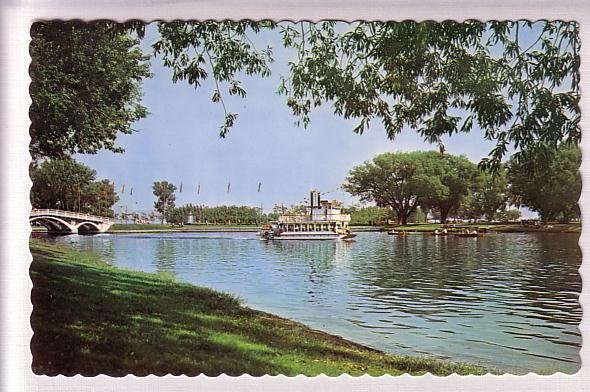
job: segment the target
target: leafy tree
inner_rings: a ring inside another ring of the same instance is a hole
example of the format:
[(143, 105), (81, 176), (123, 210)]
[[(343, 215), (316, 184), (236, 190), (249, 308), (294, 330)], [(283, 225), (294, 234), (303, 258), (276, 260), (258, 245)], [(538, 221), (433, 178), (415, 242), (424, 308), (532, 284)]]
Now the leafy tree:
[(175, 204), (175, 195), (174, 193), (176, 189), (175, 185), (166, 181), (157, 181), (153, 183), (153, 194), (158, 198), (154, 203), (154, 208), (160, 213), (161, 217), (161, 223), (163, 223), (169, 209), (174, 208)]
[(30, 152), (34, 159), (42, 157), (61, 158), (77, 153), (96, 153), (100, 148), (122, 153), (122, 148), (115, 146), (115, 140), (119, 133), (130, 134), (132, 123), (146, 116), (146, 108), (140, 104), (141, 96), (140, 86), (142, 79), (150, 76), (148, 56), (144, 55), (138, 47), (139, 40), (130, 34), (131, 30), (141, 35), (144, 26), (140, 23), (117, 24), (109, 21), (99, 21), (94, 23), (49, 21), (34, 23), (31, 29), (30, 53), (31, 57), (30, 75), (32, 81), (30, 90), (32, 101), (30, 108)]
[(92, 182), (87, 190), (87, 197), (82, 199), (82, 208), (91, 214), (114, 217), (114, 212), (112, 208), (120, 199), (114, 190), (114, 184), (105, 178), (103, 180)]
[(546, 149), (532, 151), (525, 155), (511, 158), (508, 165), (508, 175), (511, 186), (511, 192), (517, 205), (525, 206), (539, 213), (542, 220), (546, 222), (559, 219), (564, 222), (568, 222), (573, 218), (579, 216), (579, 208), (578, 201), (581, 191), (582, 182), (579, 170), (581, 163), (581, 151), (579, 147), (565, 142), (557, 149), (551, 152)]
[(304, 204), (297, 204), (295, 205), (290, 205), (290, 206), (286, 211), (287, 214), (304, 214), (309, 213), (308, 206)]
[(410, 222), (417, 223), (425, 223), (426, 221), (426, 214), (420, 206), (418, 206), (418, 208), (410, 215), (408, 219)]
[(362, 201), (374, 201), (378, 207), (387, 207), (393, 209), (400, 224), (406, 224), (409, 218), (419, 206), (436, 209), (440, 214), (441, 221), (445, 223), (450, 212), (454, 212), (471, 190), (478, 173), (477, 166), (465, 157), (439, 153), (434, 151), (417, 151), (405, 153), (387, 153), (379, 155), (370, 162), (365, 163), (352, 169), (343, 187), (347, 191), (353, 195), (360, 196)]
[[(393, 139), (405, 126), (414, 129), (428, 141), (442, 146), (442, 136), (460, 132), (469, 132), (475, 123), (483, 130), (485, 138), (497, 143), (483, 162), (484, 166), (498, 167), (509, 146), (524, 150), (546, 143), (556, 146), (561, 141), (580, 142), (579, 80), (580, 46), (579, 27), (576, 22), (554, 21), (494, 21), (483, 23), (474, 19), (462, 22), (357, 22), (350, 25), (331, 21), (316, 23), (278, 23), (284, 46), (295, 50), (294, 60), (289, 63), (290, 73), (282, 78), (277, 92), (285, 95), (298, 123), (309, 124), (311, 109), (328, 101), (336, 115), (360, 120), (354, 132), (362, 133), (374, 119), (381, 121), (389, 138)], [(229, 22), (176, 22), (159, 24), (162, 39), (154, 45), (155, 52), (163, 55), (165, 65), (173, 68), (173, 80), (185, 79), (196, 88), (211, 72), (217, 81), (227, 82), (230, 94), (245, 95), (236, 78), (236, 71), (265, 76), (269, 74), (270, 48), (257, 50), (248, 36), (277, 26), (269, 22)], [(233, 124), (236, 114), (227, 112), (217, 85), (211, 99), (223, 104), (227, 116), (219, 135), (224, 136)]]
[(288, 208), (284, 207), (284, 205), (282, 204), (276, 204), (273, 206), (272, 213), (272, 214), (277, 216), (278, 217), (280, 215), (285, 214), (288, 212)]
[(466, 203), (470, 204), (468, 208), (471, 213), (472, 217), (481, 217), (483, 214), (489, 222), (495, 219), (496, 214), (503, 212), (506, 208), (509, 200), (509, 185), (505, 167), (501, 166), (499, 170), (495, 173), (491, 173), (487, 171), (482, 171), (479, 179), (477, 188)]
[(422, 157), (423, 163), (427, 169), (427, 174), (431, 177), (430, 182), (431, 186), (424, 195), (421, 201), (421, 205), (426, 208), (435, 208), (440, 214), (440, 221), (445, 224), (450, 214), (456, 212), (465, 198), (471, 191), (476, 184), (476, 180), (479, 173), (477, 166), (464, 156), (455, 156), (448, 154), (441, 154), (434, 152), (426, 152)]
[(184, 211), (180, 208), (173, 207), (168, 209), (166, 215), (166, 219), (169, 223), (176, 224), (182, 224), (186, 222), (186, 218), (188, 215), (188, 213), (185, 217)]
[[(510, 145), (521, 152), (547, 143), (555, 148), (562, 140), (578, 143), (580, 139), (579, 80), (580, 48), (579, 27), (576, 22), (552, 21), (494, 21), (485, 23), (469, 20), (464, 22), (359, 22), (349, 25), (329, 21), (315, 24), (307, 22), (279, 24), (283, 45), (297, 51), (289, 72), (277, 89), (287, 97), (287, 104), (303, 125), (309, 124), (311, 108), (329, 101), (336, 115), (360, 120), (354, 132), (362, 133), (374, 119), (381, 121), (389, 138), (393, 138), (405, 127), (413, 128), (429, 142), (442, 146), (442, 136), (470, 130), (477, 123), (487, 139), (495, 141), (496, 145), (481, 163), (497, 168)], [(35, 24), (32, 30), (32, 63), (31, 152), (38, 156), (61, 156), (75, 152), (92, 152), (104, 148), (120, 151), (114, 144), (117, 132), (130, 133), (130, 123), (147, 114), (139, 102), (139, 81), (149, 75), (147, 59), (137, 48), (137, 40), (128, 35), (129, 30), (142, 31), (141, 24), (123, 25), (102, 21), (91, 25), (74, 22), (45, 22)], [(277, 26), (270, 21), (179, 22), (159, 23), (160, 38), (153, 45), (154, 52), (173, 73), (173, 81), (185, 80), (196, 88), (210, 75), (216, 82), (211, 99), (224, 107), (225, 118), (219, 135), (224, 138), (238, 116), (227, 109), (223, 97), (222, 84), (229, 95), (246, 96), (237, 74), (269, 76), (272, 48), (257, 49), (249, 36)]]
[(543, 144), (556, 145), (563, 140), (577, 143), (580, 139), (579, 80), (580, 48), (579, 27), (576, 22), (544, 21), (533, 23), (526, 21), (494, 21), (485, 23), (469, 20), (464, 22), (359, 22), (346, 29), (334, 22), (287, 24), (281, 26), (284, 44), (298, 52), (297, 60), (290, 62), (290, 75), (283, 79), (279, 91), (287, 96), (287, 103), (304, 124), (308, 124), (311, 108), (329, 101), (335, 115), (359, 119), (355, 132), (362, 133), (374, 119), (380, 120), (391, 140), (406, 127), (414, 129), (428, 142), (442, 144), (441, 136), (461, 132), (469, 132), (476, 123), (484, 132), (485, 138), (497, 143), (483, 163), (497, 169), (510, 144), (522, 151)]
[(440, 183), (426, 164), (426, 159), (432, 153), (416, 151), (405, 153), (386, 153), (378, 155), (372, 160), (353, 168), (346, 179), (343, 189), (355, 196), (359, 196), (362, 201), (374, 202), (379, 207), (386, 207), (394, 210), (399, 224), (406, 224), (410, 215), (415, 211), (422, 200), (432, 192), (433, 187)]
[(33, 183), (31, 190), (31, 203), (34, 208), (54, 208), (72, 211), (88, 213), (97, 215), (113, 217), (114, 213), (112, 207), (119, 199), (114, 190), (114, 186), (107, 179), (96, 181), (96, 172), (88, 167), (71, 159), (45, 160), (38, 165), (31, 165), (30, 176)]
[(474, 192), (470, 192), (464, 199), (458, 208), (455, 214), (458, 218), (472, 220), (476, 220), (480, 219), (483, 214), (480, 203), (478, 203), (474, 196)]

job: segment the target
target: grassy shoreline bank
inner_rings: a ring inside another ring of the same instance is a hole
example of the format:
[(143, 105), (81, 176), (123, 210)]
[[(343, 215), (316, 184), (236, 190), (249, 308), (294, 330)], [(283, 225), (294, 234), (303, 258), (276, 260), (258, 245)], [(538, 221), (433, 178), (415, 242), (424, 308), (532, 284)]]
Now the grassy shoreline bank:
[(437, 375), (460, 374), (485, 374), (488, 370), (475, 365), (455, 363), (428, 358), (390, 355), (305, 326), (296, 322), (242, 306), (236, 297), (212, 290), (174, 281), (172, 277), (125, 270), (108, 265), (96, 253), (76, 251), (66, 246), (30, 240), (30, 248), (34, 258), (30, 270), (33, 287), (31, 298), (34, 308), (31, 319), (34, 334), (31, 344), (33, 359), (32, 369), (37, 374), (92, 375), (107, 374), (112, 376), (157, 374), (216, 375), (223, 373), (230, 375), (252, 374), (256, 376), (282, 374), (292, 376), (299, 374), (311, 376), (323, 373), (329, 375), (351, 374), (396, 375), (407, 373), (417, 375), (429, 372)]

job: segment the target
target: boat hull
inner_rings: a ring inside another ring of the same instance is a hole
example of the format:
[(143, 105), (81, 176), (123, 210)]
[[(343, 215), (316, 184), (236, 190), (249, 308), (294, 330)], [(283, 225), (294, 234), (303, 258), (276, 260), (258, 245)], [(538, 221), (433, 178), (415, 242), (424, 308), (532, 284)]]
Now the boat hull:
[(323, 233), (319, 232), (315, 232), (312, 234), (304, 232), (284, 232), (279, 235), (273, 237), (274, 240), (336, 240), (340, 238), (339, 234), (329, 232)]
[(339, 234), (332, 232), (282, 232), (282, 233), (270, 236), (261, 235), (261, 239), (266, 240), (337, 240), (339, 239), (348, 240), (353, 238), (357, 235), (352, 233), (346, 234)]

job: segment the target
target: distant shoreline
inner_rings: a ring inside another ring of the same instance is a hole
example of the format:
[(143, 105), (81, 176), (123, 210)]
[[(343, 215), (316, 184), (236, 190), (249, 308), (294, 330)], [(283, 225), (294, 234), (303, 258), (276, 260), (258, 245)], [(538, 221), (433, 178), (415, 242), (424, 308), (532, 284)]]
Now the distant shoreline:
[[(227, 227), (219, 226), (203, 227), (185, 226), (180, 228), (160, 228), (148, 229), (144, 228), (140, 229), (110, 229), (108, 233), (116, 234), (121, 233), (172, 233), (195, 232), (256, 232), (260, 231), (261, 227)], [(380, 227), (361, 227), (359, 228), (355, 228), (355, 231), (369, 232), (370, 231), (374, 232), (383, 231), (384, 229)]]
[[(115, 225), (107, 232), (112, 234), (123, 233), (159, 233), (198, 232), (257, 232), (261, 228), (257, 226), (231, 226), (227, 227), (222, 225), (188, 225), (178, 228), (171, 228), (167, 225), (141, 225), (136, 229), (132, 228), (137, 225), (128, 224), (130, 225)], [(460, 230), (464, 228), (489, 232), (512, 233), (527, 233), (540, 232), (563, 233), (581, 233), (581, 223), (559, 224), (553, 224), (541, 226), (517, 224), (479, 224), (456, 224), (449, 229), (452, 230)], [(410, 224), (398, 226), (350, 226), (354, 232), (381, 232), (393, 229), (401, 231), (424, 233), (430, 233), (437, 229), (441, 229), (442, 224)]]
[[(211, 232), (259, 232), (260, 226), (192, 225), (186, 225), (182, 227), (172, 228), (168, 225), (156, 224), (116, 224), (106, 232), (111, 234), (140, 233), (172, 233)], [(458, 223), (451, 227), (450, 230), (459, 230), (466, 228), (488, 232), (507, 233), (581, 233), (581, 223), (577, 223), (540, 225), (542, 226), (518, 224), (487, 224), (483, 223), (471, 224), (464, 224)], [(442, 224), (407, 224), (409, 225), (392, 226), (350, 226), (354, 232), (382, 232), (394, 229), (397, 231), (406, 231), (410, 233), (431, 233), (437, 229), (441, 229)], [(33, 232), (44, 232), (45, 228), (32, 228)]]

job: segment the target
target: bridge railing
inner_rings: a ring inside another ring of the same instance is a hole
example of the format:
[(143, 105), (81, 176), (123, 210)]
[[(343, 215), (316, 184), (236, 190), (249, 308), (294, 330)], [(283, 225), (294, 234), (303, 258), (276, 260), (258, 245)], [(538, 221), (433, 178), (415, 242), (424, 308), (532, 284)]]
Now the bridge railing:
[(78, 213), (74, 212), (55, 209), (32, 209), (30, 215), (33, 216), (52, 215), (62, 217), (73, 218), (82, 220), (95, 221), (106, 223), (111, 223), (115, 221), (109, 218), (105, 217), (88, 214), (82, 213)]

